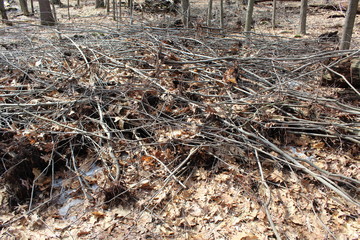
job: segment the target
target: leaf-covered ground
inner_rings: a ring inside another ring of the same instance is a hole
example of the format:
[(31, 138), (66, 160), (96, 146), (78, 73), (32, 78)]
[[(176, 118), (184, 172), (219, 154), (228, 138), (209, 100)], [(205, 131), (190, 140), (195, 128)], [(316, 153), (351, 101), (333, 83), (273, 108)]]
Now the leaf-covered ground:
[[(106, 23), (111, 19), (103, 15), (103, 25), (88, 24), (80, 17), (81, 23), (67, 22), (56, 28), (44, 28), (20, 22), (17, 27), (6, 28), (0, 38), (1, 47), (0, 64), (0, 147), (1, 165), (0, 216), (1, 236), (6, 239), (270, 239), (359, 239), (359, 186), (360, 100), (357, 91), (321, 85), (321, 77), (327, 66), (331, 66), (341, 60), (359, 57), (358, 50), (338, 51), (335, 43), (320, 43), (317, 38), (298, 39), (264, 34), (245, 35), (237, 31), (224, 33), (199, 27), (193, 29), (146, 27), (138, 25), (117, 27)], [(78, 11), (89, 12), (92, 7), (84, 7)], [(148, 13), (148, 20), (156, 15)]]

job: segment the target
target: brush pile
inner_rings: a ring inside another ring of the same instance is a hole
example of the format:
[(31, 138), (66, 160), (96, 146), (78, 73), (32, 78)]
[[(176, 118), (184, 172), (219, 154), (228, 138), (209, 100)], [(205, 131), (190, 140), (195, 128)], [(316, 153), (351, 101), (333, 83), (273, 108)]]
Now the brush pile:
[[(1, 193), (3, 206), (1, 223), (2, 233), (17, 236), (31, 229), (58, 237), (99, 237), (100, 232), (124, 238), (139, 236), (208, 239), (221, 239), (221, 235), (239, 239), (254, 236), (280, 237), (333, 235), (337, 236), (352, 235), (339, 226), (355, 229), (359, 203), (359, 195), (360, 125), (360, 99), (358, 90), (320, 87), (320, 79), (324, 70), (344, 59), (360, 55), (359, 51), (324, 51), (320, 42), (259, 35), (232, 35), (222, 36), (197, 30), (161, 29), (134, 27), (117, 30), (108, 28), (85, 26), (81, 29), (64, 26), (56, 31), (43, 29), (31, 30), (26, 28), (10, 30), (0, 37), (0, 154), (1, 158), (0, 179), (5, 186)], [(64, 210), (63, 206), (75, 199), (81, 205), (75, 209), (70, 206)], [(21, 229), (16, 225), (19, 221), (26, 227)], [(91, 221), (91, 227), (80, 227)], [(241, 231), (240, 225), (252, 232)]]

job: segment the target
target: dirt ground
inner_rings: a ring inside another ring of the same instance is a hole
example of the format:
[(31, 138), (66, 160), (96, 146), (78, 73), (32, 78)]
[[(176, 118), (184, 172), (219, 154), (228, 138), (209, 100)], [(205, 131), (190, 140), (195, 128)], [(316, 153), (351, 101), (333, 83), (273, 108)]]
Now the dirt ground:
[[(276, 23), (277, 27), (274, 30), (271, 25), (272, 7), (272, 2), (267, 2), (256, 4), (254, 11), (254, 32), (261, 34), (271, 34), (284, 37), (293, 37), (298, 35), (299, 17), (299, 2), (292, 2), (280, 1), (277, 5)], [(344, 17), (339, 17), (345, 13), (341, 11), (333, 11), (310, 6), (327, 3), (338, 7), (339, 4), (345, 5), (343, 1), (309, 0), (309, 9), (307, 19), (307, 34), (302, 38), (308, 38), (312, 39), (316, 38), (322, 33), (338, 31), (340, 36), (345, 19)], [(100, 23), (116, 26), (112, 20), (111, 14), (106, 14), (106, 9), (97, 9), (93, 8), (93, 2), (89, 1), (85, 1), (80, 8), (71, 7), (69, 12), (66, 7), (60, 8), (56, 6), (57, 12), (57, 17), (60, 23), (66, 24), (70, 23), (79, 24), (82, 22), (88, 23), (89, 19), (95, 24)], [(229, 31), (240, 32), (245, 21), (246, 10), (246, 6), (238, 4), (237, 1), (227, 0), (224, 5), (225, 13), (225, 26)], [(133, 24), (141, 24), (151, 26), (155, 26), (166, 27), (172, 25), (175, 19), (180, 19), (173, 14), (146, 14), (135, 12), (135, 16), (133, 20)], [(205, 26), (207, 2), (206, 0), (199, 1), (190, 1), (193, 7), (191, 15), (193, 23)], [(359, 48), (360, 36), (360, 17), (357, 16), (355, 22), (352, 48)], [(14, 12), (9, 14), (14, 21), (37, 23), (37, 19), (33, 17), (26, 17), (21, 15), (20, 12)], [(216, 28), (220, 26), (219, 19), (219, 14), (220, 2), (215, 0), (214, 6), (212, 26)], [(130, 25), (129, 13), (127, 9), (123, 9), (123, 16), (121, 24)], [(70, 6), (76, 6), (76, 1), (70, 1)], [(140, 4), (144, 1), (134, 1)], [(68, 19), (69, 13), (71, 19)], [(330, 17), (337, 15), (337, 17)]]

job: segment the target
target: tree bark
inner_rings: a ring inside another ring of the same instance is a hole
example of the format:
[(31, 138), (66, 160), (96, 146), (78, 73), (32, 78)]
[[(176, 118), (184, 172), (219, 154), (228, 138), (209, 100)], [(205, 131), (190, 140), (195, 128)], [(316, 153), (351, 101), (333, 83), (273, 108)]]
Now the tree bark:
[(31, 5), (31, 11), (34, 16), (34, 6), (33, 2), (35, 1), (32, 0), (30, 1)]
[(12, 23), (8, 21), (8, 19), (6, 11), (4, 5), (4, 0), (0, 0), (0, 13), (2, 17), (2, 22), (7, 25), (10, 26), (12, 26)]
[(348, 8), (346, 13), (345, 24), (343, 28), (342, 39), (341, 38), (340, 48), (341, 50), (345, 50), (350, 48), (350, 44), (352, 36), (354, 25), (359, 0), (349, 0)]
[(275, 29), (276, 27), (276, 11), (277, 5), (276, 7), (277, 0), (273, 0), (273, 4), (271, 5), (273, 5), (272, 18), (272, 28)]
[(30, 16), (30, 14), (28, 8), (27, 1), (25, 0), (19, 0), (19, 3), (22, 11), (25, 16)]
[(224, 27), (224, 12), (223, 1), (225, 0), (220, 0), (220, 28), (223, 29)]
[(301, 0), (300, 18), (299, 33), (302, 34), (306, 34), (306, 24), (307, 12), (308, 0)]
[(190, 3), (189, 0), (181, 0), (182, 10), (182, 17), (183, 23), (185, 28), (188, 28), (189, 26), (190, 7)]
[(40, 14), (41, 25), (46, 25), (51, 26), (55, 25), (55, 20), (52, 13), (50, 5), (50, 1), (48, 0), (39, 0)]
[(209, 0), (208, 3), (207, 19), (207, 26), (210, 27), (211, 25), (212, 14), (212, 10), (213, 0)]
[(113, 8), (112, 6), (113, 10), (113, 20), (116, 21), (116, 9), (117, 11), (116, 6), (116, 0), (112, 0), (112, 4)]
[(254, 4), (255, 0), (248, 0), (247, 10), (245, 26), (245, 32), (249, 32), (251, 29), (252, 24), (253, 20), (253, 17), (252, 19)]
[(69, 21), (71, 17), (70, 16), (70, 0), (67, 0), (67, 4), (68, 16)]
[(118, 22), (122, 22), (122, 4), (121, 0), (118, 2), (119, 6), (118, 9), (119, 7), (118, 18)]
[(55, 4), (53, 1), (50, 1), (52, 9), (52, 11), (55, 23), (57, 22), (57, 18)]
[(129, 0), (128, 3), (128, 7), (130, 11), (130, 25), (132, 25), (133, 21), (133, 0)]

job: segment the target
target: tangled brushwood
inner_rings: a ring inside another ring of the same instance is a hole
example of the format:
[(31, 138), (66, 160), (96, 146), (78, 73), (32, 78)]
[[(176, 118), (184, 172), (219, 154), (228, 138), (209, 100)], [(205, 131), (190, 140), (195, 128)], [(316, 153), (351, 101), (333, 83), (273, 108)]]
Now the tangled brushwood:
[[(354, 88), (343, 89), (320, 86), (320, 79), (324, 72), (341, 60), (360, 56), (359, 50), (339, 51), (325, 51), (319, 41), (292, 39), (261, 35), (219, 35), (192, 29), (187, 30), (128, 27), (118, 30), (98, 26), (78, 28), (63, 26), (56, 31), (43, 29), (34, 30), (30, 29), (13, 29), (0, 38), (0, 154), (1, 158), (0, 179), (5, 188), (1, 190), (2, 216), (0, 220), (2, 234), (20, 234), (14, 225), (26, 221), (29, 228), (46, 229), (56, 226), (50, 233), (63, 238), (73, 226), (69, 222), (76, 222), (78, 237), (98, 237), (99, 231), (111, 236), (132, 239), (138, 235), (159, 238), (221, 239), (226, 229), (233, 239), (250, 236), (289, 237), (313, 234), (341, 236), (345, 233), (334, 224), (340, 220), (352, 230), (358, 216), (359, 196), (360, 124), (359, 92)], [(91, 221), (93, 229), (107, 219), (112, 223), (96, 231), (79, 229), (82, 224)], [(83, 203), (81, 208), (63, 207), (74, 199)], [(241, 231), (241, 225), (252, 231), (248, 235), (235, 235)], [(76, 216), (67, 223), (68, 216)], [(114, 214), (113, 209), (123, 209)]]

